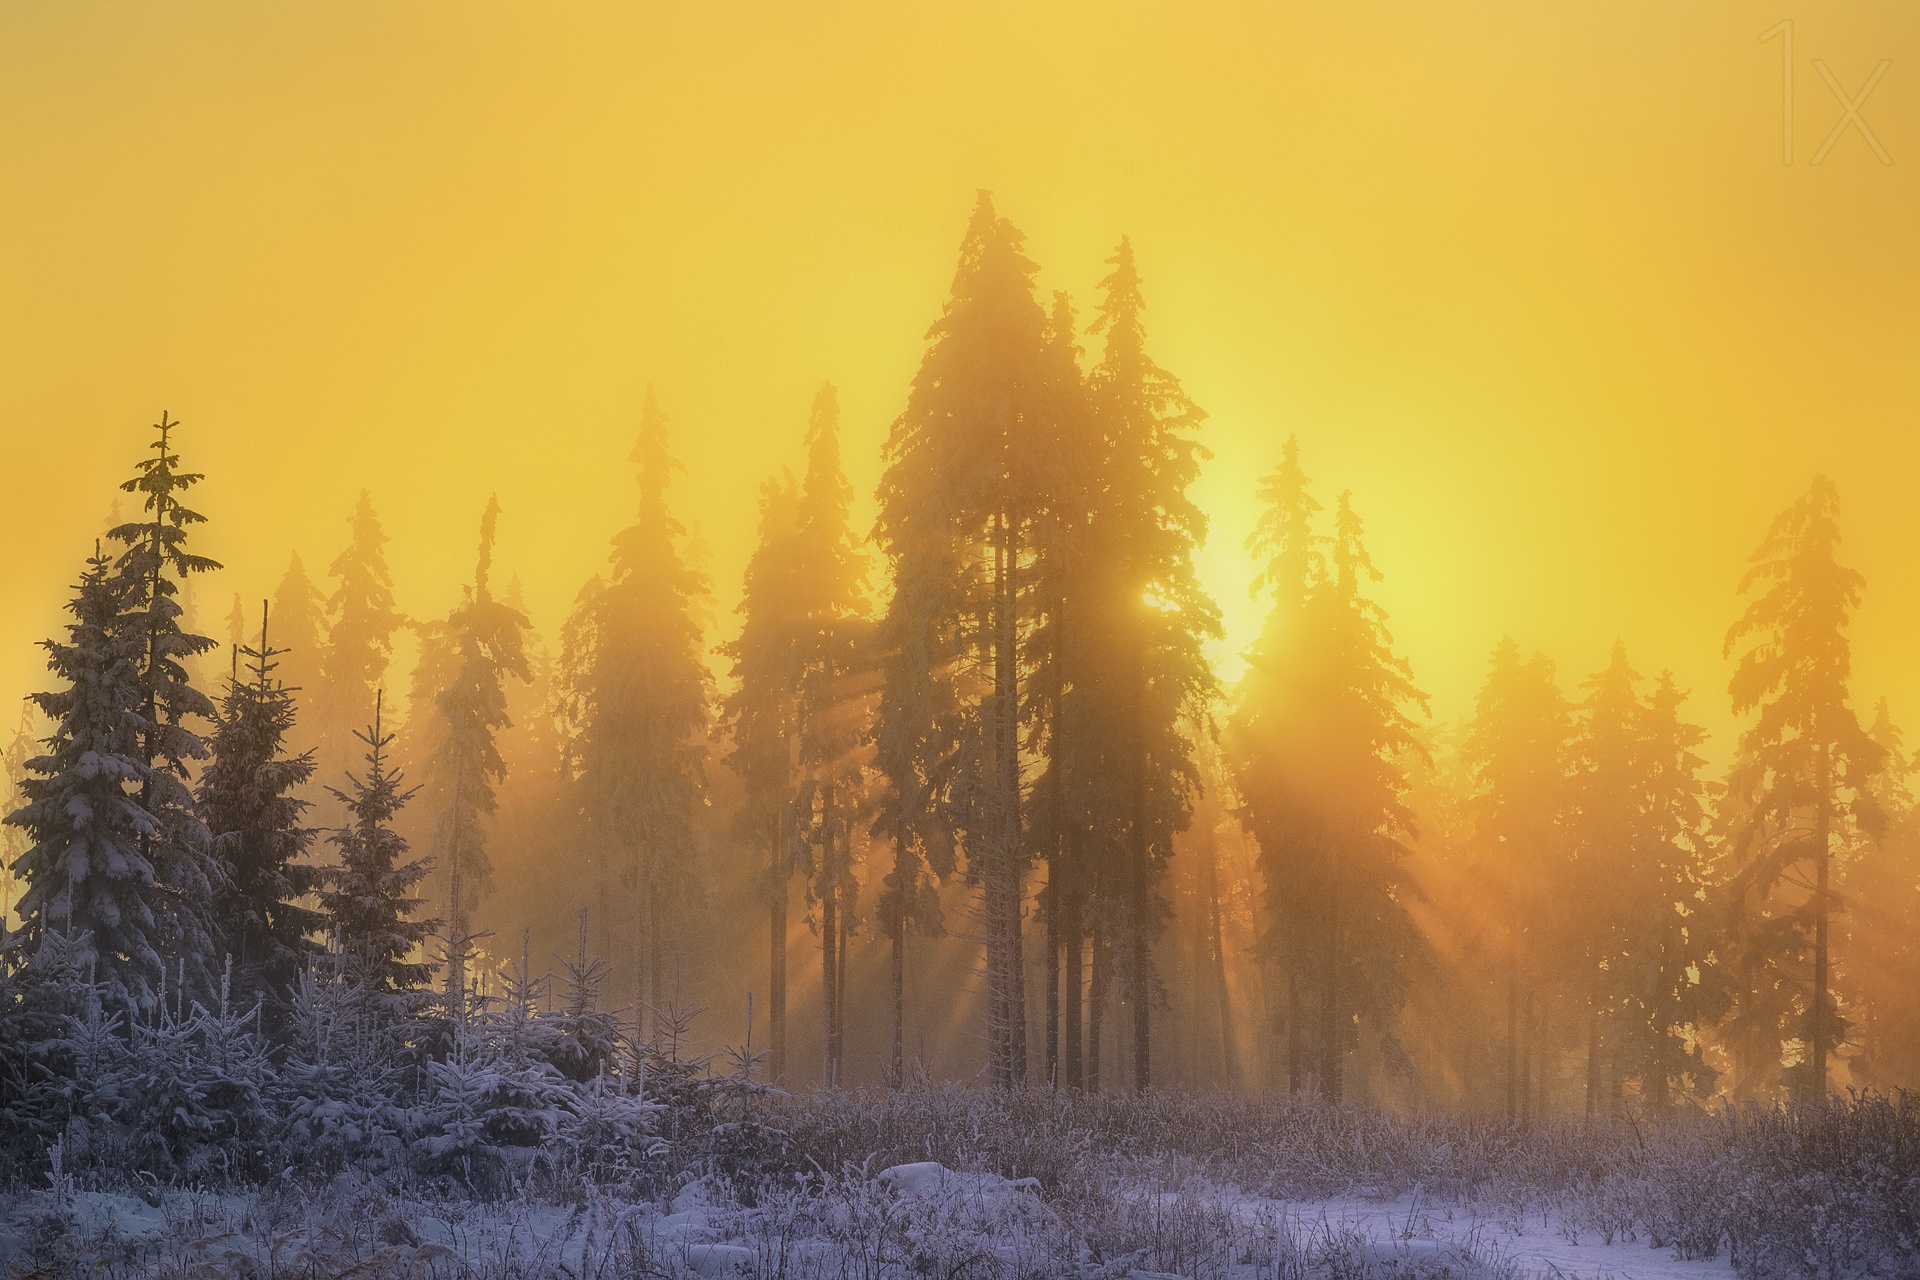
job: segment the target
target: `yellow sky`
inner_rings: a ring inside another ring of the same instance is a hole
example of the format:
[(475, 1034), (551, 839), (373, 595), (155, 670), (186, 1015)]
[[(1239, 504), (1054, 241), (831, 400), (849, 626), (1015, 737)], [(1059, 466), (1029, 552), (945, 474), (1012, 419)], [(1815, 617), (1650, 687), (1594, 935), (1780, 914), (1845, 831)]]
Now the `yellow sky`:
[[(204, 549), (232, 567), (202, 590), (217, 617), (235, 590), (258, 599), (297, 548), (316, 571), (338, 550), (363, 484), (385, 518), (402, 607), (441, 612), (466, 574), (486, 494), (502, 498), (501, 555), (548, 635), (631, 508), (629, 452), (643, 386), (655, 384), (687, 470), (675, 501), (708, 537), (723, 612), (736, 598), (760, 476), (791, 462), (818, 381), (840, 385), (850, 472), (863, 498), (949, 276), (973, 189), (986, 186), (1028, 235), (1046, 287), (1089, 295), (1119, 234), (1132, 235), (1146, 280), (1152, 349), (1212, 414), (1200, 497), (1216, 521), (1203, 565), (1240, 647), (1257, 621), (1244, 593), (1252, 483), (1294, 431), (1325, 500), (1350, 487), (1368, 523), (1396, 633), (1443, 717), (1463, 712), (1501, 633), (1554, 654), (1571, 684), (1622, 635), (1643, 671), (1673, 666), (1717, 731), (1727, 726), (1720, 644), (1742, 563), (1770, 517), (1823, 468), (1841, 485), (1851, 558), (1870, 579), (1856, 634), (1859, 688), (1920, 723), (1911, 637), (1920, 621), (1915, 358), (1920, 285), (1920, 29), (1903, 3), (1795, 5), (1795, 164), (1782, 164), (1782, 42), (1758, 37), (1789, 13), (1772, 4), (1617, 3), (1036, 5), (173, 3), (13, 0), (0, 11), (0, 457), (0, 692), (40, 686), (38, 651), (111, 498), (162, 407), (184, 419), (187, 459), (208, 472)], [(1853, 95), (1883, 58), (1893, 64), (1859, 110), (1894, 164), (1850, 129), (1818, 168), (1806, 163), (1842, 112), (1813, 60)]]

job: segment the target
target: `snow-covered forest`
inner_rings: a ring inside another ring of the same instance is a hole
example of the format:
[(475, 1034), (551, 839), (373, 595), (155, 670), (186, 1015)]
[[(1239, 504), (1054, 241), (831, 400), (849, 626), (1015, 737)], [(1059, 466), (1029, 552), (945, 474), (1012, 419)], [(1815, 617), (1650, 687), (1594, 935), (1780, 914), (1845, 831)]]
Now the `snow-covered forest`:
[[(270, 552), (227, 545), (193, 505), (221, 470), (164, 414), (122, 488), (125, 511), (84, 554), (37, 694), (10, 750), (0, 976), (0, 1275), (1687, 1275), (1912, 1274), (1920, 1256), (1920, 1018), (1920, 834), (1909, 755), (1885, 702), (1861, 709), (1846, 631), (1865, 584), (1844, 562), (1837, 489), (1819, 476), (1728, 572), (1730, 690), (1689, 690), (1623, 645), (1590, 676), (1501, 640), (1470, 719), (1438, 725), (1375, 597), (1361, 493), (1318, 493), (1306, 449), (1276, 434), (1252, 544), (1265, 623), (1231, 686), (1205, 657), (1221, 621), (1194, 568), (1209, 522), (1189, 493), (1205, 455), (1206, 414), (1154, 358), (1132, 244), (1122, 239), (1090, 304), (1039, 296), (1021, 233), (982, 194), (886, 451), (874, 528), (856, 528), (831, 383), (794, 420), (805, 472), (766, 477), (736, 626), (714, 619), (702, 547), (675, 507), (669, 417), (649, 391), (633, 448), (637, 510), (556, 635), (541, 637), (493, 561), (513, 516), (489, 502), (457, 606), (423, 619), (395, 598), (374, 498), (364, 494), (324, 575), (294, 559), (270, 602), (235, 601), (221, 641), (206, 608), (222, 561)], [(1709, 771), (1690, 707), (1712, 696), (1744, 720), (1730, 770)]]

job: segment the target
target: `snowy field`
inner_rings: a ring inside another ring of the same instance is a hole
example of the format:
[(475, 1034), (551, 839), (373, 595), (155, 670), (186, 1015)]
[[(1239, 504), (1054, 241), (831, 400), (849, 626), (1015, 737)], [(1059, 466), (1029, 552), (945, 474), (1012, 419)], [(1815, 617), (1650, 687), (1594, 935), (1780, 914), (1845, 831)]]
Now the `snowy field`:
[(530, 1280), (632, 1277), (949, 1277), (1270, 1277), (1274, 1280), (1775, 1277), (1913, 1277), (1920, 1272), (1920, 1114), (1903, 1099), (1800, 1112), (1693, 1115), (1656, 1128), (1561, 1122), (1524, 1129), (1445, 1116), (1401, 1117), (1359, 1108), (1209, 1096), (1075, 1098), (924, 1087), (895, 1094), (757, 1095), (725, 1119), (682, 1128), (663, 1110), (649, 1167), (594, 1178), (566, 1151), (503, 1153), (488, 1179), (352, 1166), (325, 1177), (290, 1169), (259, 1184), (191, 1187), (61, 1170), (0, 1197), (0, 1277), (526, 1277)]
[[(1033, 1186), (923, 1162), (765, 1197), (752, 1208), (714, 1197), (694, 1183), (665, 1206), (595, 1197), (569, 1207), (518, 1196), (492, 1202), (417, 1200), (346, 1180), (316, 1195), (283, 1193), (130, 1195), (90, 1192), (16, 1199), (6, 1220), (14, 1274), (164, 1276), (811, 1277), (960, 1276), (1209, 1277), (1579, 1277), (1662, 1280), (1735, 1275), (1725, 1258), (1684, 1260), (1635, 1236), (1582, 1225), (1577, 1216), (1435, 1203), (1418, 1194), (1378, 1200), (1277, 1201), (1217, 1188), (1132, 1188), (1120, 1193), (1142, 1236), (1160, 1244), (1107, 1256)], [(22, 1273), (26, 1253), (43, 1259)]]

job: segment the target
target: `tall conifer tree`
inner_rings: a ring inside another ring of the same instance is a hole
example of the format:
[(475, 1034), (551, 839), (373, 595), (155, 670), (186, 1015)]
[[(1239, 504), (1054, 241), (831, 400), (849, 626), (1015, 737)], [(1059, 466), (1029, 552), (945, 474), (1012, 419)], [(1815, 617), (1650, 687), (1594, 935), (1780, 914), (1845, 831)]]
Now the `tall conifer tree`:
[(697, 816), (705, 803), (705, 744), (712, 692), (695, 613), (706, 595), (706, 582), (682, 558), (683, 527), (670, 513), (666, 498), (674, 462), (669, 452), (665, 417), (648, 388), (632, 462), (638, 463), (639, 506), (636, 522), (613, 538), (610, 575), (582, 591), (568, 626), (561, 666), (568, 679), (568, 717), (577, 739), (570, 748), (578, 778), (580, 805), (601, 871), (602, 922), (606, 926), (615, 875), (632, 894), (630, 949), (637, 1007), (654, 1009), (656, 1024), (665, 1000), (668, 933), (681, 933), (705, 901), (695, 856)]
[(123, 586), (122, 615), (114, 626), (138, 635), (143, 647), (137, 675), (141, 696), (143, 774), (140, 801), (153, 823), (141, 836), (143, 854), (160, 883), (166, 886), (164, 920), (177, 961), (206, 990), (211, 990), (216, 962), (209, 915), (216, 871), (209, 857), (207, 832), (196, 813), (188, 783), (190, 764), (206, 758), (209, 749), (192, 726), (195, 720), (212, 721), (216, 712), (209, 698), (192, 684), (187, 663), (216, 646), (214, 640), (186, 631), (179, 599), (183, 583), (191, 576), (219, 569), (219, 563), (187, 549), (189, 531), (206, 518), (184, 505), (183, 495), (204, 477), (183, 470), (172, 446), (172, 430), (179, 425), (163, 412), (149, 456), (136, 465), (136, 476), (120, 485), (123, 492), (140, 495), (145, 518), (116, 525), (108, 535), (125, 547), (113, 567)]
[(347, 757), (358, 754), (358, 741), (393, 655), (395, 636), (407, 621), (395, 605), (391, 578), (383, 550), (388, 541), (367, 492), (363, 490), (350, 520), (351, 541), (330, 564), (328, 573), (335, 586), (326, 601), (327, 643), (321, 655), (321, 677), (309, 703), (314, 707), (322, 745), (322, 757), (332, 768), (344, 767)]
[(1093, 573), (1093, 635), (1105, 639), (1103, 661), (1086, 665), (1084, 676), (1105, 683), (1101, 730), (1125, 787), (1125, 810), (1112, 814), (1119, 861), (1112, 881), (1122, 904), (1114, 913), (1132, 1015), (1134, 1087), (1145, 1090), (1151, 1081), (1150, 1020), (1157, 989), (1149, 957), (1168, 910), (1158, 887), (1172, 853), (1174, 835), (1186, 827), (1199, 783), (1192, 734), (1207, 731), (1215, 680), (1202, 643), (1221, 634), (1218, 609), (1198, 584), (1193, 554), (1206, 535), (1207, 518), (1186, 494), (1207, 452), (1193, 436), (1204, 416), (1172, 376), (1146, 354), (1141, 285), (1130, 242), (1124, 238), (1111, 259), (1093, 332), (1106, 335), (1103, 355), (1087, 382), (1107, 454), (1089, 536), (1103, 565)]
[[(239, 651), (210, 741), (211, 759), (198, 781), (197, 801), (212, 838), (212, 852), (223, 874), (214, 896), (214, 919), (221, 945), (232, 960), (244, 1004), (261, 995), (277, 1006), (289, 1000), (304, 962), (319, 951), (314, 936), (325, 920), (305, 902), (319, 886), (321, 873), (304, 859), (316, 833), (300, 823), (309, 802), (292, 793), (311, 779), (315, 768), (311, 750), (290, 756), (288, 742), (297, 722), (293, 691), (276, 678), (277, 658), (285, 651), (269, 645), (268, 613), (263, 604), (259, 646)], [(244, 681), (237, 662), (241, 655), (250, 660)]]
[(892, 565), (895, 590), (880, 632), (884, 679), (877, 729), (877, 759), (888, 783), (879, 822), (888, 837), (939, 865), (955, 841), (965, 850), (969, 878), (978, 886), (985, 951), (988, 1060), (993, 1081), (1009, 1086), (1026, 1081), (1027, 1060), (1022, 921), (1026, 856), (1023, 821), (1021, 640), (1028, 601), (1022, 591), (1031, 520), (1042, 501), (1031, 452), (1055, 430), (1064, 391), (1047, 340), (1047, 316), (1033, 295), (1034, 264), (1024, 255), (1022, 236), (982, 192), (966, 232), (950, 295), (886, 447), (876, 538)]
[[(1845, 1029), (1833, 1004), (1829, 940), (1833, 903), (1831, 884), (1834, 840), (1852, 826), (1872, 837), (1884, 828), (1884, 817), (1870, 787), (1885, 754), (1861, 726), (1849, 702), (1850, 644), (1845, 632), (1864, 583), (1859, 573), (1838, 564), (1838, 494), (1830, 480), (1816, 475), (1808, 493), (1775, 519), (1739, 585), (1743, 594), (1763, 588), (1725, 638), (1727, 656), (1747, 641), (1729, 689), (1735, 714), (1758, 713), (1741, 738), (1741, 753), (1728, 787), (1747, 802), (1745, 817), (1732, 836), (1736, 868), (1730, 888), (1741, 920), (1736, 948), (1762, 956), (1767, 967), (1790, 966), (1803, 960), (1808, 970), (1798, 1025), (1781, 1029), (1802, 1046), (1794, 1083), (1803, 1098), (1825, 1098), (1830, 1057), (1844, 1040)], [(1809, 883), (1803, 893), (1792, 885), (1802, 874)]]
[(1344, 1091), (1344, 1063), (1361, 1019), (1389, 1034), (1420, 947), (1406, 907), (1412, 888), (1400, 867), (1413, 829), (1405, 764), (1423, 753), (1407, 709), (1425, 706), (1402, 659), (1394, 654), (1382, 611), (1365, 594), (1365, 585), (1379, 577), (1363, 547), (1361, 522), (1343, 494), (1323, 562), (1306, 542), (1313, 505), (1291, 444), (1282, 466), (1266, 487), (1272, 503), (1256, 537), (1270, 558), (1257, 581), (1275, 594), (1275, 607), (1239, 692), (1229, 735), (1245, 826), (1257, 841), (1276, 934), (1268, 942), (1284, 965), (1289, 988), (1288, 1048), (1289, 1088), (1301, 1088), (1307, 1044), (1317, 1048), (1314, 1074), (1324, 1095), (1337, 1101)]
[[(327, 638), (326, 601), (306, 571), (299, 555), (295, 552), (275, 592), (272, 605), (273, 629), (281, 655), (277, 663), (278, 681), (301, 695), (299, 701), (304, 713), (322, 702), (323, 665)], [(305, 713), (293, 741), (304, 747), (318, 743), (318, 725)]]
[(27, 833), (30, 845), (11, 870), (26, 886), (18, 907), (22, 928), (7, 940), (16, 960), (33, 965), (44, 955), (56, 964), (71, 962), (99, 984), (105, 1004), (142, 1015), (155, 1009), (169, 966), (173, 888), (163, 879), (151, 852), (159, 826), (141, 800), (149, 767), (144, 754), (146, 692), (139, 678), (147, 653), (147, 636), (122, 624), (130, 584), (97, 547), (68, 606), (67, 639), (43, 641), (60, 688), (35, 695), (33, 700), (54, 724), (43, 754), (28, 760), (23, 805), (6, 816), (6, 823)]
[(736, 687), (723, 703), (723, 723), (731, 745), (725, 761), (742, 783), (746, 797), (735, 821), (739, 835), (766, 858), (763, 886), (770, 914), (768, 1015), (771, 1080), (777, 1085), (785, 1082), (787, 1063), (787, 996), (788, 904), (793, 857), (788, 835), (793, 786), (795, 691), (799, 682), (799, 586), (794, 561), (799, 502), (797, 488), (788, 474), (770, 479), (762, 485), (757, 545), (746, 567), (739, 613), (742, 633), (720, 650), (731, 662)]
[(1546, 1026), (1569, 968), (1568, 939), (1560, 926), (1571, 908), (1571, 860), (1567, 830), (1571, 709), (1558, 687), (1552, 662), (1540, 653), (1524, 659), (1514, 640), (1504, 637), (1496, 648), (1461, 752), (1472, 776), (1466, 811), (1470, 860), (1490, 908), (1490, 945), (1503, 949), (1506, 1005), (1506, 1111), (1508, 1120), (1524, 1122), (1534, 1117), (1545, 1060)]
[(1266, 879), (1270, 907), (1258, 946), (1263, 963), (1277, 968), (1286, 992), (1285, 1016), (1287, 1093), (1300, 1093), (1305, 1079), (1304, 989), (1300, 967), (1288, 961), (1295, 938), (1305, 938), (1305, 894), (1296, 893), (1292, 875), (1279, 864), (1297, 844), (1296, 824), (1283, 817), (1295, 808), (1285, 792), (1272, 792), (1290, 773), (1285, 757), (1295, 742), (1287, 722), (1298, 667), (1291, 654), (1304, 638), (1306, 602), (1324, 573), (1325, 559), (1312, 522), (1322, 506), (1311, 494), (1309, 480), (1300, 465), (1297, 438), (1288, 437), (1278, 467), (1259, 482), (1261, 514), (1246, 544), (1259, 566), (1249, 593), (1271, 601), (1263, 626), (1247, 658), (1247, 668), (1237, 688), (1228, 725), (1229, 761), (1240, 799), (1237, 815), (1242, 825), (1260, 843), (1267, 860)]
[(809, 460), (797, 502), (793, 565), (798, 606), (797, 669), (793, 723), (798, 787), (790, 830), (811, 867), (810, 895), (820, 907), (825, 1042), (824, 1079), (831, 1088), (842, 1083), (847, 943), (854, 926), (855, 840), (866, 797), (867, 722), (871, 696), (871, 635), (864, 558), (850, 527), (851, 492), (841, 469), (837, 393), (829, 382), (814, 399), (805, 440)]
[(338, 864), (325, 869), (321, 903), (353, 976), (366, 983), (375, 995), (390, 1000), (424, 988), (431, 979), (431, 965), (412, 958), (442, 922), (417, 916), (426, 903), (418, 890), (431, 869), (431, 859), (407, 859), (408, 845), (393, 822), (416, 790), (405, 787), (403, 775), (391, 765), (389, 751), (395, 739), (382, 725), (382, 696), (376, 691), (373, 717), (368, 727), (355, 736), (365, 748), (363, 773), (348, 773), (346, 789), (330, 788), (351, 819), (329, 836), (338, 852)]
[(506, 776), (507, 764), (498, 747), (498, 735), (512, 725), (507, 709), (506, 681), (530, 679), (523, 638), (529, 623), (524, 614), (493, 595), (490, 578), (499, 510), (497, 499), (490, 499), (481, 521), (478, 559), (473, 583), (431, 639), (438, 652), (422, 664), (446, 672), (445, 682), (434, 692), (438, 740), (429, 768), (429, 791), (438, 813), (437, 845), (444, 855), (448, 878), (448, 924), (456, 970), (472, 912), (491, 885), (491, 863), (487, 846), (487, 825), (496, 808), (495, 788)]

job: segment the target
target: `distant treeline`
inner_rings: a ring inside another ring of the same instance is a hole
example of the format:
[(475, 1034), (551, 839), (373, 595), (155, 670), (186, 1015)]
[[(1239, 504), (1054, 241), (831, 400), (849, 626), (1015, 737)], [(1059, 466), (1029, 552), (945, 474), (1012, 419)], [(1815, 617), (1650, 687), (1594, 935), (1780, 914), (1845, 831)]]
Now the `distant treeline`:
[[(378, 516), (364, 493), (324, 593), (295, 558), (270, 609), (234, 611), (226, 664), (185, 607), (206, 560), (169, 419), (125, 489), (143, 506), (87, 558), (36, 704), (51, 730), (7, 757), (19, 804), (7, 818), (14, 917), (0, 962), (0, 1021), (20, 1012), (39, 964), (81, 974), (132, 1023), (225, 979), (271, 1028), (319, 961), (390, 996), (487, 985), (478, 919), (525, 925), (536, 908), (583, 912), (638, 1039), (684, 1031), (682, 983), (710, 992), (719, 967), (752, 968), (773, 1079), (800, 1078), (789, 1029), (789, 955), (817, 955), (794, 999), (818, 1010), (819, 1081), (844, 1084), (850, 1025), (873, 1025), (887, 1082), (935, 1064), (909, 1045), (914, 1004), (959, 1009), (994, 1084), (1142, 1090), (1167, 1079), (1531, 1118), (1562, 1111), (1659, 1113), (1720, 1095), (1807, 1095), (1920, 1081), (1920, 846), (1908, 756), (1883, 701), (1865, 726), (1850, 702), (1847, 626), (1863, 583), (1838, 561), (1838, 495), (1824, 477), (1774, 521), (1737, 586), (1747, 603), (1726, 636), (1733, 710), (1748, 719), (1727, 777), (1708, 778), (1682, 689), (1635, 671), (1623, 646), (1569, 698), (1548, 659), (1502, 640), (1469, 721), (1437, 729), (1380, 606), (1355, 500), (1318, 501), (1293, 440), (1277, 441), (1251, 549), (1267, 616), (1238, 685), (1223, 689), (1203, 652), (1221, 623), (1193, 568), (1208, 520), (1191, 499), (1205, 415), (1148, 353), (1141, 279), (1122, 239), (1085, 325), (1064, 293), (1042, 303), (1021, 234), (980, 197), (950, 291), (888, 441), (872, 535), (852, 527), (834, 387), (819, 390), (804, 432), (805, 474), (766, 480), (723, 693), (714, 680), (704, 551), (672, 513), (667, 419), (648, 391), (636, 448), (639, 512), (577, 598), (551, 654), (491, 572), (499, 505), (482, 516), (474, 577), (445, 619), (409, 620), (395, 604)], [(404, 630), (420, 650), (397, 736), (381, 691)], [(911, 939), (962, 963), (913, 963)]]

